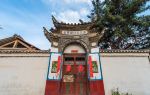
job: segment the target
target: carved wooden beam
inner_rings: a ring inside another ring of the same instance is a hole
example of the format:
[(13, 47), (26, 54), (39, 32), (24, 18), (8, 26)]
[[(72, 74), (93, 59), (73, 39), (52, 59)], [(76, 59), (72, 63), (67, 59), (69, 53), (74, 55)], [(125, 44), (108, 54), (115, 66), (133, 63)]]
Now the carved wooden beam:
[(13, 48), (16, 48), (18, 43), (18, 41), (16, 40), (13, 46)]
[[(18, 40), (18, 43), (22, 44), (25, 48), (32, 49), (31, 47), (30, 47), (26, 44)], [(18, 46), (18, 48), (19, 48), (19, 47)]]
[[(8, 43), (7, 43), (1, 46), (0, 47), (1, 48), (2, 48), (13, 43), (15, 43), (15, 41), (13, 41)], [(13, 46), (12, 47), (13, 49)]]

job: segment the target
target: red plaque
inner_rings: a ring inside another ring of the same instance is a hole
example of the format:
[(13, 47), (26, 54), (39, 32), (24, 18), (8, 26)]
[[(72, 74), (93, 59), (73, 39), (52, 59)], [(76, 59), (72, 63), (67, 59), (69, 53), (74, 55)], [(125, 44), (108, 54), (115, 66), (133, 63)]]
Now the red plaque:
[(71, 53), (78, 53), (78, 50), (71, 50)]

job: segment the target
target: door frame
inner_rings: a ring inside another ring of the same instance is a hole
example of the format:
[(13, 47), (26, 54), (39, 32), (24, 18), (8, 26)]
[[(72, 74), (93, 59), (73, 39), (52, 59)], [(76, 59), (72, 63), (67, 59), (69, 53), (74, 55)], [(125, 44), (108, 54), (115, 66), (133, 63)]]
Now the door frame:
[(65, 61), (65, 57), (68, 57), (66, 56), (70, 57), (70, 56), (74, 58), (74, 61), (73, 61), (76, 65), (76, 61), (75, 58), (79, 56), (84, 56), (85, 58), (86, 72), (87, 83), (86, 84), (87, 87), (86, 88), (87, 90), (86, 91), (87, 95), (89, 95), (90, 88), (89, 90), (90, 83), (88, 77), (88, 72), (89, 74), (88, 69), (89, 69), (88, 66), (88, 59), (87, 61), (88, 57), (88, 54), (86, 53), (63, 53), (62, 56), (63, 60), (62, 61), (63, 65), (62, 63), (62, 72), (61, 73), (62, 75), (60, 83), (60, 93), (61, 95), (61, 91), (63, 79), (63, 70), (64, 66), (63, 68)]

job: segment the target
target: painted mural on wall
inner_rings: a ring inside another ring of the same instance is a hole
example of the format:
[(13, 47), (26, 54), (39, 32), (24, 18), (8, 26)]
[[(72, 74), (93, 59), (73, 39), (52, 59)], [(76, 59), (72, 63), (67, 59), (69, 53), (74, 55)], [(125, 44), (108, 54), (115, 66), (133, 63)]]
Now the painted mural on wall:
[(57, 73), (57, 67), (58, 61), (53, 61), (52, 64), (51, 73)]
[(102, 80), (102, 72), (101, 67), (100, 63), (101, 65), (100, 60), (100, 54), (98, 53), (90, 53), (88, 59), (89, 63), (88, 61), (89, 69), (89, 76), (91, 80), (97, 79)]
[(51, 80), (54, 79), (60, 79), (61, 75), (60, 77), (61, 73), (60, 74), (61, 65), (61, 60), (62, 54), (60, 53), (51, 53), (50, 56), (49, 66), (48, 69), (49, 67), (48, 72), (47, 79)]
[(92, 66), (93, 70), (92, 68), (93, 72), (94, 73), (98, 73), (98, 66), (97, 61), (92, 61)]

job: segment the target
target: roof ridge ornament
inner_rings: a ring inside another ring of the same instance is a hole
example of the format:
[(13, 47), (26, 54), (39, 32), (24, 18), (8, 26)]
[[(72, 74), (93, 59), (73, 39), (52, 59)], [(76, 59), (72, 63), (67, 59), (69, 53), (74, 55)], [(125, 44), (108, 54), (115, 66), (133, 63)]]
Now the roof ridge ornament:
[(12, 36), (17, 37), (20, 35), (15, 34)]
[[(82, 24), (84, 24), (84, 21), (81, 19), (79, 19), (79, 22)], [(78, 22), (78, 24), (79, 24), (79, 23)]]
[(49, 33), (45, 27), (43, 27), (44, 31), (43, 31), (46, 36), (48, 33)]
[(24, 40), (23, 37), (19, 36), (21, 35), (15, 34), (13, 36), (14, 38), (18, 38)]
[(61, 21), (60, 22), (54, 17), (56, 16), (52, 15), (52, 19), (53, 23), (56, 28), (63, 27), (69, 27), (70, 26), (71, 27), (76, 26), (74, 27), (78, 26), (91, 25), (92, 25), (92, 22), (85, 22), (81, 19), (79, 19), (79, 23), (70, 23), (66, 22), (68, 23)]
[(59, 23), (53, 15), (52, 14), (52, 19), (53, 23)]

